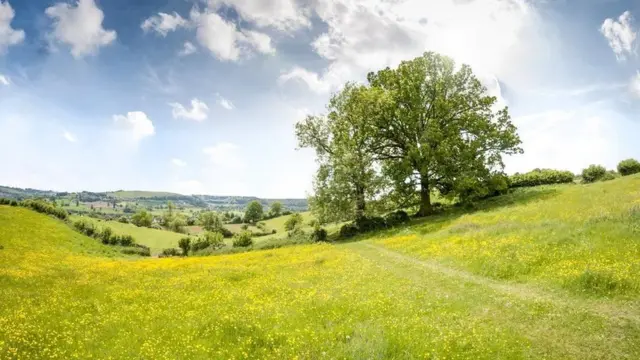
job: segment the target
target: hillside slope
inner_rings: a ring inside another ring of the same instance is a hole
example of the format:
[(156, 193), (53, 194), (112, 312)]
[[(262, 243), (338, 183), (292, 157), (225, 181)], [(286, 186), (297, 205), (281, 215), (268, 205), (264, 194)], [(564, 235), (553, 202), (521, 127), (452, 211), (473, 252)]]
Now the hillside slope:
[(200, 359), (257, 358), (266, 359), (299, 358), (398, 359), (427, 358), (486, 359), (640, 359), (640, 305), (638, 293), (638, 237), (634, 210), (640, 198), (640, 177), (631, 177), (587, 186), (565, 186), (530, 189), (481, 204), (482, 210), (472, 213), (461, 211), (422, 220), (405, 228), (384, 232), (362, 241), (339, 245), (311, 245), (204, 258), (139, 259), (117, 259), (100, 256), (95, 242), (62, 229), (58, 221), (20, 209), (0, 206), (0, 309), (0, 358), (179, 358)]

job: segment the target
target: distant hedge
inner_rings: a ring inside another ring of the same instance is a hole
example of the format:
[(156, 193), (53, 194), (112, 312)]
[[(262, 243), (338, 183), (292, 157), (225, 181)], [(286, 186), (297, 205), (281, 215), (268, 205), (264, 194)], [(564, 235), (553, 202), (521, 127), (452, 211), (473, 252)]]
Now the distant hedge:
[(24, 200), (19, 203), (20, 206), (29, 208), (33, 210), (38, 212), (47, 214), (52, 215), (62, 220), (67, 220), (68, 216), (69, 216), (68, 212), (64, 209), (53, 206), (52, 204), (42, 200), (36, 200), (30, 199), (28, 200)]
[(510, 187), (513, 188), (555, 184), (572, 183), (574, 180), (574, 175), (571, 171), (566, 171), (550, 169), (535, 169), (531, 171), (523, 174), (517, 173), (509, 177)]

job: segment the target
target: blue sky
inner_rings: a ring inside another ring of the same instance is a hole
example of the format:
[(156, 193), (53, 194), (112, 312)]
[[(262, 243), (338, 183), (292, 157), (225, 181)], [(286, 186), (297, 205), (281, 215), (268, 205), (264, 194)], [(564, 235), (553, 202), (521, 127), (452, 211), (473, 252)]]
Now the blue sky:
[(270, 197), (303, 197), (310, 189), (315, 165), (312, 151), (297, 150), (292, 125), (307, 114), (322, 112), (330, 94), (349, 80), (363, 80), (367, 72), (393, 65), (432, 49), (471, 65), (491, 93), (508, 105), (522, 139), (526, 154), (506, 159), (507, 172), (525, 171), (539, 166), (578, 170), (594, 162), (613, 168), (620, 159), (640, 156), (637, 138), (640, 133), (640, 83), (637, 34), (640, 3), (629, 1), (601, 0), (584, 1), (500, 0), (361, 0), (217, 0), (111, 1), (0, 0), (0, 185), (72, 191), (134, 189)]

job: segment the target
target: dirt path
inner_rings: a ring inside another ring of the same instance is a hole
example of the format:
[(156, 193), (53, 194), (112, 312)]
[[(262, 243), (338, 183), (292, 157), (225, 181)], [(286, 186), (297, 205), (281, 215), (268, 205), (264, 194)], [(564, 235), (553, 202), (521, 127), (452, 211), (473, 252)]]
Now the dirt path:
[[(619, 323), (631, 322), (640, 325), (640, 311), (636, 303), (629, 303), (615, 302), (605, 299), (598, 299), (578, 298), (565, 292), (544, 289), (530, 284), (524, 284), (499, 281), (473, 274), (465, 271), (445, 266), (435, 261), (418, 259), (409, 255), (394, 251), (373, 243), (365, 241), (346, 245), (356, 251), (362, 256), (374, 260), (383, 260), (394, 264), (420, 268), (452, 279), (485, 287), (499, 293), (527, 301), (544, 301), (559, 307), (569, 308), (573, 311), (579, 311), (588, 313)], [(391, 270), (395, 268), (398, 275), (405, 277), (410, 277), (415, 281), (420, 281), (422, 275), (413, 271), (403, 271), (396, 266), (392, 267), (387, 265), (385, 267)]]

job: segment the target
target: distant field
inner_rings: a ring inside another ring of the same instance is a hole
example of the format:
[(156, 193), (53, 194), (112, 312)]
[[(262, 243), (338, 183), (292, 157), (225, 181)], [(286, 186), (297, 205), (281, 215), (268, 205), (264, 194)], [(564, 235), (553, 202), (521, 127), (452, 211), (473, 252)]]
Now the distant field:
[(107, 226), (113, 229), (114, 233), (119, 234), (127, 234), (133, 236), (137, 243), (148, 246), (151, 250), (152, 254), (158, 254), (165, 248), (178, 248), (178, 241), (186, 235), (168, 231), (143, 227), (138, 227), (132, 224), (126, 224), (115, 221), (108, 221), (100, 220), (88, 217), (73, 216), (72, 220), (80, 219), (81, 218), (91, 221), (100, 226)]

